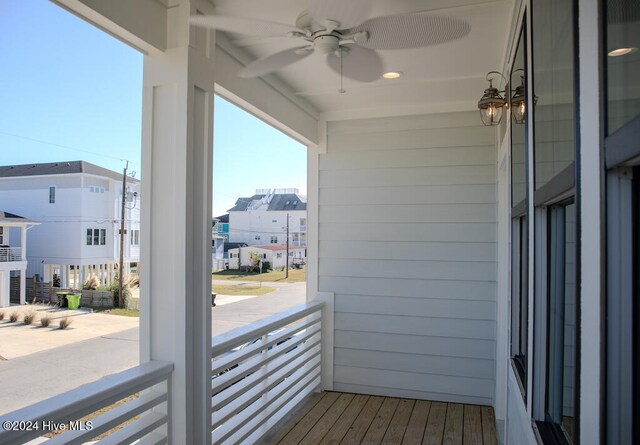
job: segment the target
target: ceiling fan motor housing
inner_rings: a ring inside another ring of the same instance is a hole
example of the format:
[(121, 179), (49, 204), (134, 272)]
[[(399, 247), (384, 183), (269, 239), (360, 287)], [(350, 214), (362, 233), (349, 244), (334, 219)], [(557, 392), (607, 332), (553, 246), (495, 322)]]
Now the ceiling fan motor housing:
[(324, 54), (329, 54), (337, 50), (339, 46), (339, 37), (330, 34), (321, 35), (314, 38), (314, 48), (318, 51)]

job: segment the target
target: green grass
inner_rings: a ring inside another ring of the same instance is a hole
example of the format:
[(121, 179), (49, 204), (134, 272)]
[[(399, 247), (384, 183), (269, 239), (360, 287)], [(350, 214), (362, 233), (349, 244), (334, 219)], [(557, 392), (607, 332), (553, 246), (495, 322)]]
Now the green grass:
[(103, 311), (104, 313), (114, 315), (133, 317), (139, 317), (139, 311), (137, 310), (131, 310), (123, 308), (113, 308), (115, 309), (111, 309)]
[(232, 285), (220, 285), (214, 284), (212, 291), (217, 294), (224, 295), (245, 295), (243, 296), (263, 295), (274, 291), (277, 289), (273, 288), (264, 286), (256, 286), (238, 285), (240, 284)]
[(274, 271), (260, 274), (256, 272), (243, 272), (236, 270), (226, 270), (213, 273), (211, 278), (214, 280), (226, 280), (266, 282), (306, 282), (306, 269), (289, 269), (289, 278), (285, 278), (285, 271)]

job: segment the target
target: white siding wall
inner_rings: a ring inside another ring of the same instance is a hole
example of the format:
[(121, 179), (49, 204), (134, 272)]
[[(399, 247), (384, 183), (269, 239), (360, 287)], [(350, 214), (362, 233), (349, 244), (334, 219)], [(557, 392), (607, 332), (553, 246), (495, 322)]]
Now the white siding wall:
[(335, 355), (334, 370), (336, 390), (490, 404), (494, 399), (496, 332), (496, 151), (493, 130), (482, 126), (476, 112), (329, 122), (327, 152), (319, 157), (319, 291), (335, 292)]

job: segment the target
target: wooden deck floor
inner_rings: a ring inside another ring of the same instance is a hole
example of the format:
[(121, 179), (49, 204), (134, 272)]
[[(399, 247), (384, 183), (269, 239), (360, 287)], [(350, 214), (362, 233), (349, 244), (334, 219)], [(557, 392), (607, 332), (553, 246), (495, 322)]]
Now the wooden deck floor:
[(356, 445), (360, 444), (417, 445), (452, 445), (463, 444), (486, 445), (497, 445), (494, 413), (492, 407), (451, 403), (423, 401), (333, 392), (316, 393), (291, 421), (278, 431), (274, 436), (267, 439), (266, 443), (276, 445)]

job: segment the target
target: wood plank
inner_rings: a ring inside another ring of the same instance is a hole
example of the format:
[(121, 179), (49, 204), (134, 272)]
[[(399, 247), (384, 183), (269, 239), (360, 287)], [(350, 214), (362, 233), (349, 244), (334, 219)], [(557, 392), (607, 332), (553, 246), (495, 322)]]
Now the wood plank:
[(415, 404), (415, 400), (407, 399), (401, 399), (391, 421), (383, 438), (382, 443), (384, 445), (396, 445), (400, 444), (403, 438)]
[(447, 404), (442, 402), (432, 402), (425, 431), (422, 445), (441, 445), (442, 441), (445, 423), (447, 408)]
[(327, 392), (324, 396), (289, 432), (282, 440), (277, 443), (282, 445), (297, 445), (340, 396), (340, 393), (332, 392)]
[(277, 444), (315, 407), (326, 394), (325, 392), (314, 392), (309, 396), (305, 402), (297, 412), (292, 414), (287, 420), (287, 416), (282, 423), (282, 427), (276, 426), (277, 431), (267, 435), (263, 440), (265, 444)]
[(463, 429), (463, 404), (449, 403), (447, 406), (447, 412), (442, 445), (462, 445)]
[(492, 407), (482, 406), (481, 409), (482, 424), (483, 438), (484, 445), (497, 445), (498, 443), (496, 431), (495, 426), (495, 417), (494, 412)]
[(431, 406), (431, 402), (421, 400), (416, 402), (406, 429), (406, 431), (401, 445), (420, 445), (422, 442)]
[(374, 396), (369, 398), (365, 406), (356, 419), (349, 430), (340, 443), (342, 445), (346, 445), (359, 444), (362, 439), (365, 435), (375, 416), (383, 402), (384, 397), (378, 397)]
[(370, 397), (366, 395), (356, 395), (337, 421), (321, 441), (319, 445), (338, 445), (343, 438), (347, 433), (359, 414), (363, 409)]
[(463, 412), (464, 421), (463, 432), (463, 444), (468, 445), (483, 445), (482, 423), (480, 406), (474, 405), (464, 405)]
[(317, 445), (323, 438), (335, 423), (339, 419), (354, 397), (354, 395), (343, 393), (338, 399), (313, 427), (300, 443), (300, 445)]
[(376, 445), (380, 444), (397, 408), (400, 401), (400, 399), (394, 398), (385, 398), (385, 399), (380, 409), (375, 417), (362, 441), (362, 445)]

